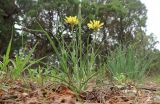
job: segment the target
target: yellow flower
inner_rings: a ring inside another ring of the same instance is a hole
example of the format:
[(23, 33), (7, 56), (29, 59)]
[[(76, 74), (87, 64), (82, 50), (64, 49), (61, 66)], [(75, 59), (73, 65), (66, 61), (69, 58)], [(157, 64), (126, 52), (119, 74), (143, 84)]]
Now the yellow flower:
[(92, 20), (94, 21), (89, 21), (91, 22), (86, 25), (90, 28), (89, 29), (97, 30), (101, 28), (103, 28), (101, 27), (105, 24), (104, 23), (100, 23), (100, 21), (96, 20)]
[(74, 25), (78, 24), (79, 22), (78, 18), (76, 17), (78, 16), (71, 16), (67, 17), (67, 15), (65, 19), (64, 19), (66, 23), (67, 23), (73, 26)]

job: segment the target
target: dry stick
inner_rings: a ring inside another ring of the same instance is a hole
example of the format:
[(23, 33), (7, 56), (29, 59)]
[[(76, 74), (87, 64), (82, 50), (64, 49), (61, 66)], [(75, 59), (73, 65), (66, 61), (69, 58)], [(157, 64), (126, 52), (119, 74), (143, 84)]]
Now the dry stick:
[(160, 88), (152, 88), (142, 87), (138, 87), (138, 89), (140, 89), (152, 91), (158, 91), (159, 90), (160, 92)]

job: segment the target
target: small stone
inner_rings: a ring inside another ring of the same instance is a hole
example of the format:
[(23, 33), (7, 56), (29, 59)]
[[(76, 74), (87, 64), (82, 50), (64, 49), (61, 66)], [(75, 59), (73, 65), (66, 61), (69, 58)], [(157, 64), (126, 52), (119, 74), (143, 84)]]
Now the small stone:
[(28, 93), (24, 93), (26, 92), (22, 93), (23, 98), (24, 97), (27, 97), (28, 95)]

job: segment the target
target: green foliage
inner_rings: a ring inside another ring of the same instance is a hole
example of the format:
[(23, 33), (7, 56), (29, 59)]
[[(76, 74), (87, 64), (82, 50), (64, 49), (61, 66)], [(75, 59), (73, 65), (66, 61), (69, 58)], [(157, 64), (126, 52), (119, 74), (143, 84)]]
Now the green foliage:
[(17, 53), (15, 60), (11, 60), (11, 61), (13, 65), (13, 69), (11, 69), (11, 76), (16, 79), (17, 78), (19, 78), (25, 70), (28, 70), (32, 65), (37, 64), (40, 60), (44, 59), (42, 58), (37, 60), (33, 60), (32, 57), (34, 51), (36, 47), (36, 44), (35, 46), (28, 54), (24, 54), (23, 52), (20, 54), (18, 55)]
[(39, 66), (39, 67), (35, 69), (29, 68), (28, 71), (28, 75), (25, 75), (28, 77), (25, 77), (31, 81), (31, 82), (35, 82), (41, 85), (42, 86), (46, 84), (46, 82), (50, 81), (52, 81), (48, 79), (50, 79), (49, 74), (50, 72), (51, 74), (51, 70), (46, 69), (48, 68), (45, 69)]
[(121, 73), (117, 73), (113, 78), (117, 83), (121, 85), (124, 84), (125, 84), (125, 83), (127, 79), (125, 74)]
[(5, 72), (7, 71), (7, 67), (10, 61), (10, 53), (12, 41), (12, 38), (9, 42), (6, 53), (3, 57), (2, 59), (3, 59), (1, 63), (0, 64), (0, 71)]
[(108, 5), (107, 3), (107, 7), (112, 11), (116, 11), (115, 12), (121, 15), (126, 15), (127, 13), (127, 11), (128, 9), (124, 7), (122, 1), (120, 0), (112, 0)]
[[(54, 66), (54, 68), (52, 72), (52, 77), (55, 78), (61, 82), (59, 83), (62, 83), (68, 86), (73, 90), (79, 93), (80, 91), (84, 90), (87, 84), (90, 80), (91, 79), (98, 73), (96, 72), (95, 71), (95, 60), (97, 55), (92, 49), (91, 53), (89, 50), (90, 50), (93, 48), (89, 46), (87, 48), (87, 52), (83, 57), (79, 55), (82, 55), (82, 51), (81, 42), (82, 40), (74, 40), (73, 39), (69, 45), (66, 44), (64, 40), (61, 42), (59, 41), (60, 46), (60, 50), (58, 50), (55, 46), (53, 42), (47, 33), (47, 32), (44, 31), (52, 46), (58, 57), (59, 66)], [(57, 73), (58, 73), (58, 75), (54, 74)], [(77, 42), (77, 41), (78, 41), (78, 45)], [(78, 39), (80, 39), (79, 37)]]
[(127, 78), (132, 80), (137, 81), (144, 78), (147, 73), (147, 71), (150, 67), (154, 59), (154, 57), (149, 57), (149, 55), (147, 54), (141, 54), (135, 50), (137, 49), (132, 46), (126, 47), (128, 48), (120, 46), (114, 50), (108, 58), (107, 62), (108, 66), (109, 69), (113, 76), (114, 77), (118, 76), (116, 75), (121, 75), (122, 72)]

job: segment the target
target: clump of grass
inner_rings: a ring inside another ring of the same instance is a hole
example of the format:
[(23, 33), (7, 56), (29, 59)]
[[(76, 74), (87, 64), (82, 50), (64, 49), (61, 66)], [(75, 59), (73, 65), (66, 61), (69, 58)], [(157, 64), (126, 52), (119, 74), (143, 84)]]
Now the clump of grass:
[(6, 53), (2, 58), (2, 63), (0, 60), (0, 79), (6, 78), (7, 77), (9, 72), (10, 72), (9, 68), (10, 60), (10, 54), (12, 41), (12, 37), (10, 40), (7, 48)]
[[(78, 92), (79, 92), (85, 89), (85, 87), (90, 79), (91, 79), (95, 76), (97, 72), (95, 70), (95, 60), (97, 55), (93, 50), (91, 51), (87, 51), (87, 53), (83, 56), (81, 56), (83, 52), (82, 53), (82, 48), (80, 42), (77, 43), (77, 41), (82, 41), (80, 40), (74, 41), (71, 41), (70, 45), (66, 44), (65, 43), (64, 41), (60, 42), (59, 40), (60, 48), (60, 50), (58, 50), (55, 46), (53, 42), (47, 33), (45, 32), (46, 35), (50, 41), (50, 42), (58, 57), (59, 65), (57, 66), (53, 66), (52, 75), (52, 77), (56, 78), (59, 82), (64, 84), (71, 88), (73, 91)], [(87, 50), (91, 50), (91, 46), (90, 48), (89, 45)], [(57, 74), (58, 72), (58, 75), (55, 75), (55, 73)]]
[[(95, 49), (94, 45), (88, 44), (88, 42), (86, 48), (86, 52), (84, 55), (83, 50), (84, 50), (83, 43), (81, 37), (81, 31), (82, 33), (81, 27), (81, 23), (75, 15), (75, 17), (69, 16), (71, 17), (66, 17), (65, 22), (66, 20), (69, 25), (70, 23), (71, 29), (71, 33), (75, 39), (72, 39), (69, 44), (68, 43), (67, 45), (62, 36), (62, 41), (60, 41), (55, 37), (57, 39), (59, 46), (59, 48), (57, 48), (49, 35), (46, 31), (44, 31), (40, 24), (40, 26), (42, 30), (47, 37), (51, 44), (55, 53), (58, 58), (59, 65), (57, 66), (53, 66), (52, 74), (52, 78), (53, 77), (59, 80), (59, 82), (64, 84), (71, 88), (74, 91), (78, 93), (79, 93), (83, 90), (84, 90), (87, 84), (92, 78), (98, 74), (98, 70), (97, 72), (96, 69), (95, 61), (98, 54), (98, 50)], [(93, 28), (94, 32), (95, 33), (96, 33), (95, 31), (102, 27), (103, 24), (99, 21), (95, 21), (95, 23), (89, 25), (97, 26)], [(79, 31), (80, 32), (76, 33), (73, 31), (74, 27), (77, 23), (77, 21), (78, 21), (79, 28), (78, 29)], [(74, 25), (74, 21), (76, 22)], [(67, 20), (68, 18), (68, 22)], [(75, 36), (77, 37), (74, 37)], [(56, 75), (57, 74), (59, 75)]]
[(10, 76), (11, 78), (16, 79), (22, 77), (23, 73), (25, 70), (29, 70), (29, 68), (33, 65), (38, 63), (43, 59), (45, 58), (41, 58), (37, 60), (34, 60), (32, 56), (34, 51), (36, 47), (36, 44), (34, 47), (28, 54), (24, 54), (22, 51), (21, 54), (17, 54), (15, 55), (15, 59), (10, 59), (10, 53), (12, 41), (12, 38), (9, 43), (7, 48), (6, 53), (2, 58), (2, 62), (0, 64), (0, 74), (1, 78)]
[(141, 54), (141, 55), (137, 52), (135, 47), (134, 46), (130, 46), (126, 48), (127, 47), (118, 46), (120, 47), (118, 47), (113, 51), (112, 51), (110, 56), (109, 56), (107, 61), (107, 65), (114, 78), (118, 78), (116, 77), (119, 76), (123, 73), (123, 77), (124, 76), (128, 79), (130, 79), (134, 81), (138, 81), (143, 79), (145, 76), (153, 61), (153, 57), (148, 57), (148, 54)]
[(24, 54), (22, 51), (21, 54), (16, 54), (15, 59), (16, 60), (11, 60), (11, 62), (13, 66), (10, 72), (12, 77), (12, 78), (16, 79), (20, 77), (25, 70), (29, 70), (29, 69), (32, 65), (37, 64), (43, 59), (44, 59), (44, 57), (36, 60), (35, 59), (34, 60), (32, 56), (34, 51), (36, 47), (36, 44), (31, 51), (28, 52), (28, 54)]

